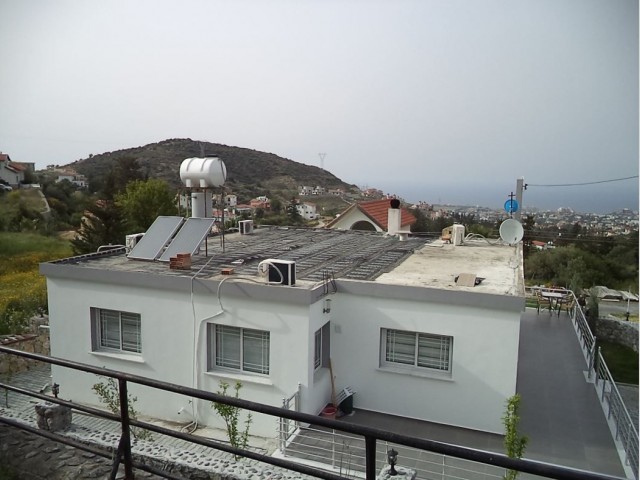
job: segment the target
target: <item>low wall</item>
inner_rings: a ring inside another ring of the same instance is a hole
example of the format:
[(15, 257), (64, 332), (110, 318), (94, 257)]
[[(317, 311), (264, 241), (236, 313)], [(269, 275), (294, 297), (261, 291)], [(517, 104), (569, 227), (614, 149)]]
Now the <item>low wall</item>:
[(639, 328), (638, 323), (609, 318), (599, 318), (596, 323), (596, 330), (595, 334), (598, 339), (608, 341), (631, 348), (638, 354), (639, 332)]
[[(0, 337), (0, 345), (12, 349), (49, 356), (50, 350), (48, 316), (42, 317), (34, 317), (31, 322), (31, 326), (29, 332), (18, 335), (7, 335)], [(0, 353), (0, 375), (5, 376), (10, 375), (27, 370), (38, 361), (14, 355)]]

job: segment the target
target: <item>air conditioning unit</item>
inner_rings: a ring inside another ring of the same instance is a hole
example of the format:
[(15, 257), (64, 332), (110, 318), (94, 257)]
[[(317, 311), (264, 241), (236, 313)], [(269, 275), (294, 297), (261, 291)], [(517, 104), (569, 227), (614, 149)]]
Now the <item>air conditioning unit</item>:
[(241, 235), (245, 235), (252, 234), (253, 232), (253, 221), (251, 220), (243, 220), (238, 222), (239, 230), (239, 231)]
[(295, 261), (275, 259), (267, 259), (259, 263), (258, 269), (260, 273), (266, 276), (268, 283), (277, 284), (288, 286), (293, 286), (296, 282), (296, 266)]
[(131, 251), (145, 234), (146, 233), (136, 233), (138, 234), (134, 234), (126, 235), (125, 240), (125, 246), (126, 254), (129, 254)]
[(454, 224), (452, 227), (452, 243), (454, 246), (458, 246), (462, 245), (464, 240), (465, 234), (465, 228), (463, 225), (459, 224)]

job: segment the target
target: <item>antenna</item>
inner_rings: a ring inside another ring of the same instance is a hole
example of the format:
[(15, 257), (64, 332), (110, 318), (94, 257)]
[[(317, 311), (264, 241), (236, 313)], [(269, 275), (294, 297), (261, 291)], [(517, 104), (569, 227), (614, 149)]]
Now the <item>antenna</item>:
[(320, 161), (320, 168), (324, 170), (324, 160), (326, 156), (326, 153), (319, 153)]

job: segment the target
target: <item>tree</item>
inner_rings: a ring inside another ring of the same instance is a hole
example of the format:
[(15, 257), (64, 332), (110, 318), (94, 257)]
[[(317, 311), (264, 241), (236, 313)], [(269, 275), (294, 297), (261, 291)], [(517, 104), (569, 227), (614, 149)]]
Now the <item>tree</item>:
[(124, 192), (116, 195), (116, 202), (118, 206), (122, 208), (128, 224), (132, 231), (146, 231), (159, 215), (175, 215), (177, 211), (175, 200), (175, 195), (170, 189), (168, 185), (165, 181), (157, 179), (150, 179), (145, 181), (139, 180), (128, 183)]
[[(253, 416), (249, 413), (244, 423), (244, 430), (239, 427), (239, 417), (241, 409), (238, 407), (217, 402), (212, 402), (211, 406), (223, 419), (225, 423), (229, 440), (233, 447), (245, 450), (248, 444), (249, 431)], [(224, 396), (228, 396), (229, 384), (220, 380), (220, 389), (217, 393)], [(239, 398), (239, 391), (243, 385), (239, 381), (234, 385), (235, 399)], [(236, 460), (239, 458), (236, 455)]]
[(114, 202), (105, 200), (99, 200), (92, 206), (87, 209), (81, 221), (81, 226), (77, 236), (71, 242), (73, 250), (75, 254), (82, 254), (94, 252), (102, 245), (113, 244), (124, 244), (126, 232), (123, 212)]
[[(521, 399), (520, 394), (515, 394), (507, 399), (506, 411), (502, 420), (505, 427), (504, 445), (508, 457), (520, 459), (524, 453), (529, 439), (525, 436), (520, 436), (518, 432), (519, 420), (520, 422), (519, 411)], [(504, 477), (505, 480), (515, 480), (519, 472), (514, 470), (508, 470)]]
[(116, 164), (113, 170), (115, 191), (119, 193), (124, 191), (130, 182), (140, 181), (145, 179), (140, 166), (136, 158), (131, 156), (124, 156), (116, 159)]
[(286, 209), (287, 218), (290, 225), (298, 225), (304, 223), (304, 221), (297, 208), (298, 203), (296, 199), (292, 198)]

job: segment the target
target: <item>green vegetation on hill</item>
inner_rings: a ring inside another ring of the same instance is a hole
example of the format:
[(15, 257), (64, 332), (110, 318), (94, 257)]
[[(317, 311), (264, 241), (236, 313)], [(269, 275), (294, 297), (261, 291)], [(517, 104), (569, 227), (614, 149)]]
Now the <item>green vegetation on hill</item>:
[(357, 188), (342, 181), (329, 172), (318, 167), (303, 164), (268, 153), (255, 150), (187, 139), (170, 139), (148, 145), (95, 155), (74, 162), (70, 166), (89, 179), (90, 189), (96, 191), (100, 189), (99, 184), (115, 166), (118, 158), (129, 157), (136, 159), (145, 177), (165, 180), (172, 188), (180, 188), (179, 168), (182, 161), (187, 158), (205, 155), (216, 155), (226, 164), (227, 172), (226, 191), (236, 194), (240, 202), (244, 203), (257, 196), (279, 197), (282, 201), (287, 201), (297, 192), (298, 186), (303, 185), (350, 189)]
[(44, 277), (40, 275), (38, 271), (40, 263), (69, 256), (71, 252), (68, 242), (34, 233), (6, 232), (0, 232), (0, 334), (19, 333), (27, 326), (28, 319), (35, 314), (47, 311), (46, 283)]
[(529, 283), (538, 284), (547, 283), (566, 287), (576, 291), (598, 285), (605, 285), (612, 288), (638, 292), (638, 231), (630, 235), (615, 237), (609, 237), (600, 241), (582, 241), (546, 250), (532, 252), (525, 259), (525, 271), (526, 279)]

